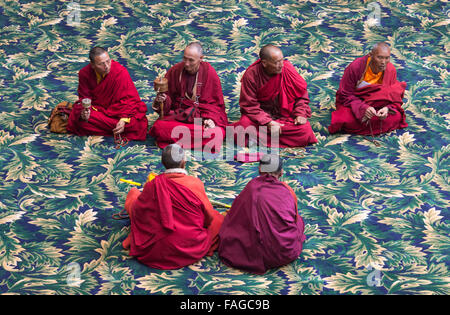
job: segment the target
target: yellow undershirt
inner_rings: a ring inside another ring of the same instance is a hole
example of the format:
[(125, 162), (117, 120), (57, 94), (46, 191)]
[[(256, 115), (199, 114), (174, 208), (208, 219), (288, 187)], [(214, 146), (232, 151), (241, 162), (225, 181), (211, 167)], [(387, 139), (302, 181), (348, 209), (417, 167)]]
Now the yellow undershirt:
[(101, 75), (96, 71), (94, 69), (96, 76), (97, 80), (97, 84), (99, 84), (103, 78), (104, 78), (106, 74), (102, 75)]
[[(98, 84), (100, 83), (103, 78), (107, 75), (105, 74), (106, 75), (101, 75), (96, 71), (94, 70), (96, 75), (97, 83)], [(129, 123), (131, 118), (121, 118), (120, 120), (126, 122), (124, 123)], [(97, 109), (93, 106), (91, 106), (93, 110), (97, 111)]]
[(373, 73), (371, 68), (369, 65), (371, 58), (370, 56), (367, 61), (367, 70), (364, 76), (363, 80), (366, 82), (370, 84), (382, 84), (382, 81), (383, 71), (381, 71), (376, 74)]

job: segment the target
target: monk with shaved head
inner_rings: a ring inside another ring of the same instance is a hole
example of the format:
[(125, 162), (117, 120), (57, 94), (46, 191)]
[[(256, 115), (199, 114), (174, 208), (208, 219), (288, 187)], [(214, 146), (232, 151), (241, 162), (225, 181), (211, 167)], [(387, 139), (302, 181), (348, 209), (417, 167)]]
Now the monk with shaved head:
[[(151, 129), (149, 134), (156, 139), (157, 145), (162, 148), (171, 143), (178, 142), (184, 149), (201, 149), (205, 146), (209, 146), (212, 151), (220, 149), (228, 120), (226, 114), (220, 79), (214, 69), (209, 63), (204, 61), (203, 46), (197, 42), (188, 44), (184, 51), (182, 62), (178, 63), (169, 69), (165, 77), (168, 79), (168, 92), (158, 93), (153, 104), (153, 108), (160, 116)], [(201, 125), (197, 127), (201, 134), (196, 133), (194, 129), (194, 122)], [(183, 130), (188, 131), (191, 136), (187, 137)]]
[[(79, 99), (74, 105), (68, 120), (67, 131), (78, 136), (98, 135), (120, 137), (129, 140), (145, 140), (148, 128), (148, 122), (146, 116), (147, 106), (141, 99), (129, 73), (126, 68), (110, 58), (106, 49), (96, 46), (90, 50), (89, 55), (90, 63), (79, 71), (78, 95)], [(84, 107), (81, 100), (87, 100), (91, 106)]]
[(195, 177), (188, 175), (185, 169), (186, 159), (184, 150), (177, 144), (170, 144), (163, 149), (161, 159), (166, 171), (145, 184), (142, 192), (135, 188), (130, 189), (125, 202), (125, 208), (130, 217), (131, 227), (129, 235), (122, 243), (123, 247), (130, 250), (130, 255), (135, 257), (142, 263), (156, 269), (177, 269), (195, 263), (206, 255), (211, 256), (218, 247), (218, 235), (224, 216), (214, 209), (208, 198), (202, 181)]
[(383, 41), (374, 45), (370, 53), (363, 57), (358, 58), (354, 61), (345, 69), (344, 74), (340, 82), (339, 89), (336, 94), (336, 109), (332, 114), (331, 124), (328, 128), (330, 133), (335, 133), (340, 132), (364, 135), (377, 135), (408, 126), (405, 120), (405, 112), (401, 106), (404, 93), (407, 83), (398, 81), (395, 67), (390, 62), (390, 48), (388, 44)]
[[(291, 63), (285, 59), (281, 50), (275, 46), (270, 44), (262, 47), (259, 54), (260, 58), (249, 67), (244, 74), (241, 83), (241, 90), (239, 102), (241, 113), (241, 118), (234, 126), (255, 127), (257, 131), (258, 143), (269, 146), (290, 147), (300, 147), (318, 142), (307, 119), (311, 117), (311, 110), (309, 106), (309, 99), (306, 82), (299, 74)], [(278, 143), (273, 141), (272, 136), (278, 137)], [(266, 127), (266, 133), (262, 132), (261, 126)]]
[(240, 194), (236, 197), (221, 226), (219, 234), (219, 256), (226, 265), (254, 273), (263, 274), (269, 269), (282, 266), (291, 262), (298, 258), (305, 240), (303, 218), (298, 214), (297, 198), (293, 189), (286, 183), (280, 180), (283, 173), (282, 161), (278, 155), (272, 154), (265, 154), (260, 158), (259, 176), (251, 180)]

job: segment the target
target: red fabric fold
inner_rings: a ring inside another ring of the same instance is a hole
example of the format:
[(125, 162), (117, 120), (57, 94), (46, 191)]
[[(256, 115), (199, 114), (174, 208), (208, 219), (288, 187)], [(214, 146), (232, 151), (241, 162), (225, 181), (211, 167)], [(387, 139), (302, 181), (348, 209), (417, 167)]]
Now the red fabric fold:
[(155, 196), (159, 196), (156, 199), (159, 208), (160, 220), (162, 227), (170, 231), (174, 231), (173, 207), (167, 181), (169, 180), (164, 176), (158, 176), (153, 180), (156, 180), (154, 184), (155, 189), (154, 192)]
[[(371, 84), (361, 88), (357, 88), (356, 85), (362, 77), (366, 68), (368, 55), (357, 59), (346, 68), (336, 95), (336, 109), (332, 114), (331, 124), (328, 128), (330, 133), (335, 133), (341, 131), (364, 135), (385, 133), (397, 129), (407, 127), (405, 112), (402, 107), (404, 92), (406, 88), (406, 82), (398, 82), (395, 67), (389, 62), (383, 75), (383, 80), (382, 84)], [(369, 106), (371, 106), (378, 110), (383, 107), (388, 106), (390, 110), (388, 117), (384, 120), (374, 117), (370, 120), (370, 125), (361, 123), (361, 120)]]
[[(167, 97), (164, 106), (164, 118), (156, 120), (149, 132), (150, 136), (155, 137), (158, 147), (163, 148), (169, 144), (177, 142), (181, 139), (172, 136), (173, 129), (177, 127), (187, 127), (190, 131), (190, 137), (179, 144), (186, 149), (195, 149), (200, 150), (206, 147), (213, 153), (220, 151), (225, 133), (225, 129), (228, 124), (228, 119), (225, 111), (225, 107), (220, 80), (214, 68), (208, 62), (201, 62), (198, 75), (190, 75), (185, 72), (183, 61), (173, 66), (167, 73), (165, 77), (168, 79), (169, 90), (166, 94)], [(209, 119), (214, 121), (216, 127), (212, 129), (206, 130), (200, 126), (201, 134), (194, 134), (194, 118)], [(198, 103), (186, 97), (186, 94), (191, 97), (194, 93), (191, 94), (193, 86), (197, 77), (197, 87), (195, 93), (198, 97)], [(200, 138), (197, 142), (194, 137)], [(199, 143), (201, 147), (196, 146)]]
[[(293, 65), (287, 60), (284, 61), (283, 68), (281, 73), (273, 76), (267, 76), (259, 59), (247, 69), (242, 78), (240, 98), (239, 103), (242, 116), (239, 121), (233, 124), (234, 128), (240, 126), (244, 128), (252, 127), (256, 127), (256, 138), (260, 140), (262, 145), (267, 146), (292, 147), (301, 147), (318, 142), (308, 121), (302, 125), (295, 125), (294, 120), (297, 116), (307, 118), (311, 117), (311, 110), (309, 106), (309, 99), (306, 82), (297, 72)], [(278, 143), (272, 143), (270, 136), (258, 131), (260, 126), (267, 125), (270, 121), (275, 121), (284, 125)]]
[(185, 82), (189, 76), (184, 69), (184, 63), (180, 62), (172, 67), (165, 76), (168, 80), (169, 84), (169, 90), (166, 94), (168, 95), (164, 109), (165, 115), (164, 120), (175, 120), (186, 123), (193, 123), (194, 118), (212, 119), (218, 127), (225, 128), (228, 123), (220, 80), (214, 68), (207, 62), (201, 62), (198, 74), (196, 95), (198, 96), (198, 106), (194, 101), (189, 99), (185, 96), (187, 91), (187, 85)]
[(262, 175), (250, 181), (235, 200), (227, 214), (221, 228), (219, 235), (220, 240), (219, 249), (219, 256), (224, 263), (230, 266), (247, 271), (259, 274), (265, 273), (268, 269), (278, 267), (289, 263), (298, 258), (302, 250), (303, 243), (306, 239), (303, 219), (298, 215), (296, 197), (291, 188), (270, 175)]
[[(126, 68), (121, 65), (112, 59), (110, 72), (98, 83), (96, 74), (90, 63), (79, 71), (79, 81), (78, 92), (79, 100), (75, 103), (68, 122), (68, 131), (79, 136), (94, 135), (113, 136), (112, 130), (121, 118), (131, 118), (130, 123), (125, 125), (125, 130), (122, 136), (126, 137), (130, 140), (145, 140), (148, 126), (146, 115), (147, 107), (145, 103), (141, 100), (137, 90)], [(88, 122), (80, 121), (80, 114), (82, 110), (81, 101), (84, 98), (90, 98), (95, 109), (91, 109), (91, 116)]]
[[(198, 197), (194, 191), (182, 184), (178, 183), (176, 177), (172, 180), (169, 175), (164, 174), (158, 176), (144, 186), (144, 189), (132, 206), (130, 241), (130, 255), (135, 257), (142, 263), (154, 268), (163, 269), (176, 269), (196, 262), (215, 249), (213, 242), (216, 242), (217, 234), (223, 219), (219, 221), (221, 215), (213, 212), (212, 208), (207, 210), (204, 202)], [(187, 180), (193, 177), (185, 176)]]
[[(278, 103), (281, 112), (281, 116), (286, 117), (290, 117), (294, 108), (295, 101), (304, 95), (307, 89), (307, 83), (297, 72), (293, 65), (288, 60), (284, 60), (282, 72), (273, 76), (262, 86), (258, 89), (257, 94), (258, 100), (264, 102), (274, 100), (278, 95)], [(259, 64), (262, 60), (258, 60), (251, 66)]]

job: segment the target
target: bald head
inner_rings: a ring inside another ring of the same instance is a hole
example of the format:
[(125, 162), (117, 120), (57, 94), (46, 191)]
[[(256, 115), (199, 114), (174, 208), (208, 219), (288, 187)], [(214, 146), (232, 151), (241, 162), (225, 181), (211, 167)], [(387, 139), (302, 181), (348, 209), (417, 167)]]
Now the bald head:
[(267, 173), (272, 175), (278, 178), (282, 175), (283, 164), (281, 159), (279, 155), (273, 154), (264, 154), (261, 158), (260, 160), (259, 169), (260, 174), (264, 174)]
[(95, 62), (95, 57), (102, 55), (108, 52), (107, 51), (105, 48), (98, 46), (92, 47), (89, 53), (89, 58), (92, 63)]
[(195, 74), (198, 72), (200, 65), (204, 58), (202, 45), (198, 42), (192, 42), (186, 46), (183, 57), (184, 69), (190, 74)]
[(198, 56), (203, 56), (203, 48), (200, 42), (190, 42), (186, 47), (186, 49), (194, 50), (200, 55)]
[(372, 48), (371, 53), (374, 54), (379, 52), (380, 51), (386, 51), (390, 53), (390, 46), (385, 42), (378, 42), (380, 43), (376, 43)]
[(175, 143), (176, 144), (171, 144), (165, 147), (163, 150), (161, 158), (162, 163), (166, 169), (180, 168), (184, 168), (185, 164), (185, 153), (181, 146)]
[(281, 73), (282, 71), (284, 57), (282, 51), (277, 47), (271, 44), (269, 44), (262, 47), (259, 54), (263, 68), (265, 73), (271, 76)]
[(372, 50), (369, 54), (371, 58), (370, 65), (371, 68), (374, 73), (380, 73), (378, 72), (383, 71), (386, 69), (387, 65), (390, 61), (390, 48), (388, 44), (384, 42), (379, 42), (373, 46)]
[(269, 44), (262, 47), (259, 53), (259, 56), (261, 60), (269, 60), (273, 59), (273, 56), (279, 54), (283, 55), (281, 49), (272, 44)]

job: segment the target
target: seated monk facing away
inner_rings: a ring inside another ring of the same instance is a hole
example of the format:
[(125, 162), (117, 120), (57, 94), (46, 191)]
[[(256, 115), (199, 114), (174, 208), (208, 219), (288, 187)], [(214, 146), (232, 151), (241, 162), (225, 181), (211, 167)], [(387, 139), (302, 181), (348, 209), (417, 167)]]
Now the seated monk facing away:
[(266, 154), (260, 160), (259, 172), (260, 176), (250, 181), (234, 201), (226, 216), (219, 233), (219, 257), (226, 265), (254, 273), (263, 274), (269, 269), (285, 265), (297, 259), (302, 250), (303, 243), (306, 238), (304, 234), (304, 223), (297, 209), (297, 199), (293, 190), (285, 183), (279, 180), (282, 174), (282, 162), (277, 155)]
[(172, 144), (165, 147), (162, 154), (162, 162), (166, 169), (165, 173), (159, 175), (145, 185), (141, 193), (137, 188), (132, 188), (127, 196), (125, 206), (131, 221), (131, 230), (129, 235), (123, 243), (123, 247), (130, 250), (129, 254), (145, 265), (159, 269), (177, 269), (195, 263), (207, 255), (211, 256), (218, 246), (218, 233), (224, 218), (218, 211), (214, 210), (206, 194), (203, 183), (197, 178), (187, 175), (185, 164), (184, 150), (177, 144)]
[[(203, 61), (204, 57), (201, 44), (197, 42), (192, 42), (184, 49), (183, 61), (170, 68), (165, 76), (168, 81), (168, 93), (158, 93), (153, 104), (153, 108), (161, 116), (155, 122), (150, 130), (150, 135), (155, 138), (158, 146), (163, 149), (167, 144), (178, 142), (184, 149), (195, 149), (200, 150), (206, 146), (210, 148), (212, 152), (219, 151), (222, 145), (228, 120), (226, 113), (220, 80), (214, 68), (207, 62)], [(202, 124), (195, 128), (202, 132), (198, 135), (194, 135), (194, 118)], [(189, 137), (174, 131), (177, 126), (189, 132)]]
[(358, 58), (349, 65), (345, 70), (336, 95), (336, 109), (332, 114), (331, 123), (328, 129), (331, 134), (341, 132), (363, 135), (377, 135), (408, 126), (405, 119), (405, 112), (401, 106), (404, 93), (406, 87), (406, 83), (397, 81), (397, 76), (395, 67), (390, 62), (390, 49), (387, 43), (381, 42), (376, 44), (368, 55)]
[[(246, 70), (241, 81), (241, 90), (239, 102), (241, 113), (241, 119), (233, 125), (245, 128), (252, 126), (256, 127), (258, 142), (265, 146), (290, 147), (301, 147), (318, 142), (308, 121), (311, 116), (311, 110), (309, 106), (309, 98), (307, 90), (307, 84), (289, 61), (284, 59), (282, 51), (275, 46), (270, 44), (265, 46), (260, 50), (259, 59)], [(259, 132), (259, 126), (268, 126), (267, 137)], [(279, 136), (279, 145), (270, 139), (271, 132)]]
[[(108, 136), (119, 136), (131, 140), (145, 140), (148, 127), (148, 122), (146, 116), (147, 107), (145, 103), (141, 101), (139, 94), (126, 68), (110, 58), (106, 50), (100, 47), (93, 47), (89, 53), (90, 63), (79, 71), (79, 79), (78, 92), (79, 100), (74, 105), (69, 117), (67, 131), (70, 133), (81, 136), (95, 135)], [(83, 108), (82, 103), (82, 99), (91, 99), (91, 108)]]

